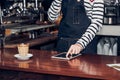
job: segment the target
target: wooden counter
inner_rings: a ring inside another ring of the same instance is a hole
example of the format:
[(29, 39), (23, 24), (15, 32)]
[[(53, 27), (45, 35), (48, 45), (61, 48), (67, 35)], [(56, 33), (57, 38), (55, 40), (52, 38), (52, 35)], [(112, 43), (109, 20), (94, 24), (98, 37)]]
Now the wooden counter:
[(33, 54), (33, 57), (29, 59), (31, 60), (25, 61), (21, 61), (17, 60), (14, 56), (17, 52), (17, 49), (12, 49), (12, 48), (10, 49), (5, 49), (1, 50), (0, 57), (0, 69), (15, 70), (20, 71), (31, 72), (43, 74), (48, 74), (57, 75), (66, 76), (73, 77), (71, 76), (77, 77), (94, 78), (97, 80), (99, 79), (108, 80), (120, 80), (120, 72), (110, 67), (106, 66), (106, 64), (119, 63), (120, 63), (120, 56), (115, 57), (111, 56), (107, 56), (93, 55), (87, 55), (85, 54), (72, 60), (68, 61), (52, 59), (51, 56), (52, 55), (56, 54), (58, 53), (54, 51), (50, 51), (32, 50), (28, 51)]

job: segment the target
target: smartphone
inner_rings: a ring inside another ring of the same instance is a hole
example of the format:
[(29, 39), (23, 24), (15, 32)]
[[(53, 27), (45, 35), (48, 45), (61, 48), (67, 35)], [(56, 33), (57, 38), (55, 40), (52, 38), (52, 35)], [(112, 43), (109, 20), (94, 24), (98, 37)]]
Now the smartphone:
[(79, 54), (75, 54), (69, 55), (67, 58), (66, 55), (67, 52), (64, 52), (51, 56), (51, 58), (59, 59), (70, 60), (77, 57), (81, 55), (79, 52)]

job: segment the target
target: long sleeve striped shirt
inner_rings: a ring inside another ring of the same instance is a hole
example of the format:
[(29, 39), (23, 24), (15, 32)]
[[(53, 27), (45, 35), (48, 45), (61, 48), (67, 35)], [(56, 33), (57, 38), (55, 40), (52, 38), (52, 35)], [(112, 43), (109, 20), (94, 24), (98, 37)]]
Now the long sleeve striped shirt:
[[(104, 6), (104, 1), (102, 0), (84, 0), (84, 4), (86, 11), (86, 13), (88, 17), (89, 18), (91, 19), (91, 23), (84, 34), (82, 36), (76, 43), (77, 43), (81, 44), (84, 49), (91, 41), (92, 41), (95, 36), (98, 31), (99, 33), (99, 31), (102, 27), (103, 20)], [(54, 0), (51, 5), (49, 9), (48, 10), (48, 19), (53, 22), (57, 19), (60, 14), (61, 8), (61, 6), (62, 0)]]

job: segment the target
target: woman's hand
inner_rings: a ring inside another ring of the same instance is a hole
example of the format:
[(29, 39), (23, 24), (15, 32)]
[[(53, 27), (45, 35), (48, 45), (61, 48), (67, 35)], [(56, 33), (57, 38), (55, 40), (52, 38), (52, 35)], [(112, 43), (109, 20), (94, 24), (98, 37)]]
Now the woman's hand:
[(76, 44), (71, 45), (66, 55), (66, 57), (69, 57), (69, 55), (76, 54), (77, 54), (81, 52), (83, 48), (80, 44), (76, 43)]

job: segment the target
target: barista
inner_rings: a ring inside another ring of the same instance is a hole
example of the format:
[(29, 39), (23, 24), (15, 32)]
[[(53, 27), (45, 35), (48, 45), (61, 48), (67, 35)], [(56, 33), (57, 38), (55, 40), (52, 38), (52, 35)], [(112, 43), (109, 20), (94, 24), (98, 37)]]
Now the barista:
[(97, 53), (97, 45), (100, 38), (101, 37), (96, 36), (96, 34), (102, 27), (103, 16), (104, 6), (104, 1), (102, 0), (54, 0), (51, 5), (48, 11), (48, 17), (50, 21), (55, 22), (60, 14), (61, 11), (62, 13), (62, 19), (59, 26), (58, 38), (57, 47), (57, 51), (62, 52), (67, 52), (67, 57), (70, 54), (76, 54), (81, 52), (82, 53), (89, 53), (94, 54), (92, 53)]

